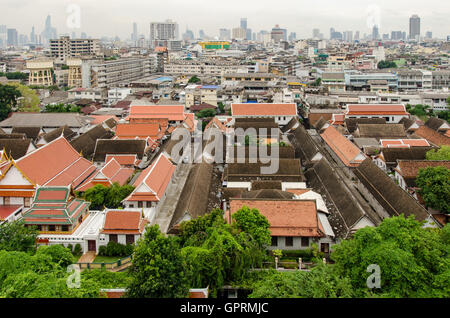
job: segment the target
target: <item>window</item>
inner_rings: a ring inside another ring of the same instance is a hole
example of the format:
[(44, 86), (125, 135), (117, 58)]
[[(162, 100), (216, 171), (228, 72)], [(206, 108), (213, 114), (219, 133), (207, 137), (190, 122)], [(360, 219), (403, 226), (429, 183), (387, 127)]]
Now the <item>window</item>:
[(132, 235), (126, 235), (126, 244), (134, 244), (135, 240), (135, 236), (131, 234)]
[(4, 197), (4, 205), (10, 205), (10, 197)]
[(272, 246), (278, 246), (278, 237), (273, 236), (272, 239), (271, 247)]
[(146, 202), (146, 206), (147, 208), (151, 208), (151, 202)]
[(118, 238), (117, 234), (109, 234), (109, 240), (116, 243), (118, 242)]
[(329, 243), (321, 243), (321, 252), (325, 253), (329, 253)]
[(55, 225), (49, 225), (48, 227), (48, 231), (53, 232), (57, 229), (56, 228)]
[(24, 198), (24, 206), (26, 207), (30, 207), (31, 203), (31, 198)]
[(301, 240), (301, 246), (304, 247), (308, 247), (309, 245), (309, 238), (307, 237), (302, 237)]
[(138, 203), (138, 208), (142, 208), (143, 207), (143, 203), (144, 202), (140, 201)]
[(69, 226), (67, 225), (62, 225), (62, 231), (65, 232), (69, 231)]
[(293, 237), (285, 237), (285, 246), (289, 246), (289, 247), (293, 246)]

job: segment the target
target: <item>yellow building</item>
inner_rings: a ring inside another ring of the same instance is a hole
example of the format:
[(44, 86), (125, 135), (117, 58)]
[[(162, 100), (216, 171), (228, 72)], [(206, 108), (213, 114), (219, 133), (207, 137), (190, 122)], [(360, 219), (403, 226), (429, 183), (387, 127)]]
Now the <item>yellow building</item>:
[(41, 59), (43, 60), (35, 60), (27, 61), (26, 66), (27, 70), (30, 72), (29, 79), (29, 85), (50, 86), (54, 84), (53, 79), (53, 60), (47, 60)]
[(66, 63), (69, 68), (68, 81), (68, 86), (71, 87), (82, 87), (82, 69), (81, 71), (82, 64), (82, 60), (78, 58), (68, 58)]
[(197, 43), (203, 48), (201, 49), (212, 50), (229, 49), (230, 47), (230, 42), (226, 41), (209, 41), (205, 42), (201, 42)]

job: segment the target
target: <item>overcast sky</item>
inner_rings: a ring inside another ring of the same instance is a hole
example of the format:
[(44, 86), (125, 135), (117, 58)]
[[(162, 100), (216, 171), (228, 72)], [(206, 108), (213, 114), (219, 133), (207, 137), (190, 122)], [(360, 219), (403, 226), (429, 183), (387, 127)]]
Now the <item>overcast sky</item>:
[[(70, 33), (75, 31), (78, 37), (82, 31), (93, 37), (117, 35), (123, 39), (130, 37), (133, 22), (138, 23), (138, 33), (149, 37), (149, 22), (158, 22), (170, 19), (179, 23), (181, 36), (187, 25), (197, 35), (201, 28), (210, 36), (217, 36), (220, 28), (231, 28), (239, 26), (239, 19), (245, 16), (248, 20), (248, 27), (257, 32), (261, 30), (269, 30), (276, 24), (288, 29), (288, 33), (296, 32), (298, 38), (311, 37), (313, 27), (319, 29), (328, 38), (330, 26), (339, 31), (360, 31), (361, 35), (371, 33), (369, 26), (376, 20), (380, 25), (380, 34), (389, 33), (393, 30), (400, 30), (408, 32), (409, 18), (412, 14), (418, 14), (421, 18), (421, 33), (432, 31), (434, 37), (443, 38), (450, 34), (450, 0), (328, 0), (158, 0), (0, 0), (0, 24), (5, 24), (10, 28), (16, 28), (20, 33), (29, 35), (33, 24), (38, 34), (44, 29), (45, 19), (49, 13), (52, 17), (52, 25), (57, 28), (58, 33)], [(67, 22), (72, 16), (67, 11), (71, 4), (78, 5), (81, 13), (80, 28), (69, 28)]]

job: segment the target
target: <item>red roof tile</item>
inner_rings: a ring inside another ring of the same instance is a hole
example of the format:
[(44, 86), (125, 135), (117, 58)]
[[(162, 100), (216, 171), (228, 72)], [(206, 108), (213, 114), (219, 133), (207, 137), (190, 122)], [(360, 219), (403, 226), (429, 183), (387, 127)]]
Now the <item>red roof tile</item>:
[(336, 154), (346, 166), (352, 167), (356, 167), (366, 159), (362, 153), (356, 145), (355, 145), (344, 136), (336, 130), (333, 126), (329, 126), (324, 132), (321, 136), (328, 145)]
[(232, 104), (231, 108), (233, 116), (297, 116), (297, 109), (296, 104), (254, 104), (250, 103), (248, 104)]

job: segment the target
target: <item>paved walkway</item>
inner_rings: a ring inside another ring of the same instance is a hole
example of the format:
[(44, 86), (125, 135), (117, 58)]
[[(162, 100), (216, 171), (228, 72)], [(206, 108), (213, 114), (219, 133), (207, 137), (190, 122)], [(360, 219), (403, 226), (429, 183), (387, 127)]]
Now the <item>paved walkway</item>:
[(158, 224), (162, 233), (167, 233), (168, 229), (174, 213), (177, 206), (178, 201), (185, 184), (191, 168), (193, 164), (186, 164), (180, 163), (179, 168), (169, 184), (166, 194), (166, 198), (164, 202), (154, 220), (152, 224)]
[(92, 263), (96, 257), (96, 253), (92, 251), (91, 251), (82, 255), (79, 259), (77, 263)]

